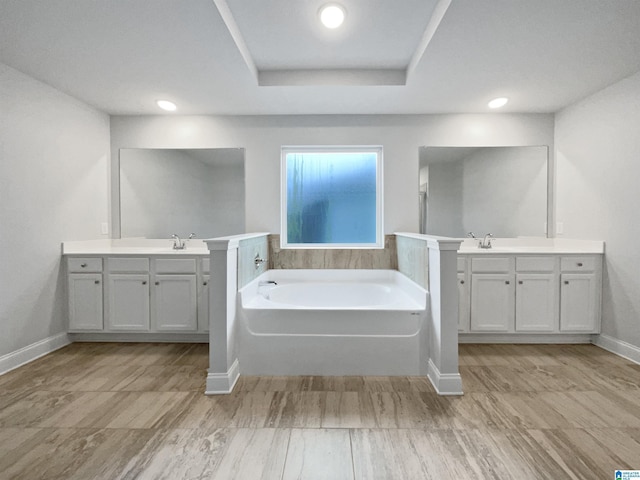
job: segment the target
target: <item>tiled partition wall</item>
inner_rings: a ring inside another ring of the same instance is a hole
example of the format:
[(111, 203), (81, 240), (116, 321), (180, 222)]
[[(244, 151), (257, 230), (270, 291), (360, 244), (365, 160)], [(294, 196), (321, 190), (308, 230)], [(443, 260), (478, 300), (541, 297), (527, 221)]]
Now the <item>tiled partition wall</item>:
[[(266, 270), (268, 265), (267, 233), (253, 233), (217, 238), (205, 240), (210, 251), (209, 324), (210, 363), (206, 383), (206, 394), (230, 393), (239, 375), (239, 369), (236, 338), (237, 320), (236, 312), (238, 296), (238, 290)], [(256, 256), (266, 261), (256, 266)]]
[(398, 270), (412, 280), (420, 285), (429, 291), (429, 253), (427, 243), (424, 239), (411, 238), (403, 236), (397, 236), (396, 239)]
[(280, 249), (280, 235), (269, 234), (269, 268), (274, 269), (398, 269), (396, 246), (396, 235), (386, 235), (384, 249)]
[[(265, 235), (259, 237), (240, 240), (238, 248), (238, 289), (243, 287), (268, 269), (269, 261), (268, 243), (267, 236)], [(256, 257), (266, 261), (256, 266)]]
[(445, 395), (453, 395), (462, 394), (462, 385), (458, 367), (458, 297), (457, 274), (457, 252), (461, 243), (461, 239), (431, 236), (412, 233), (396, 233), (399, 269), (404, 274), (425, 287), (429, 293), (428, 297), (430, 314), (429, 323), (429, 347), (428, 376), (438, 392)]

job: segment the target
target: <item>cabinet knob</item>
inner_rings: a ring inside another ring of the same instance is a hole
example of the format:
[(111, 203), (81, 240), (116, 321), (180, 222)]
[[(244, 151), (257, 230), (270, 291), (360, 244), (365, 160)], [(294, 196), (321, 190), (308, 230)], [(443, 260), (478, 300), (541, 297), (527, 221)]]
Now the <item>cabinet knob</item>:
[(157, 281), (156, 280), (155, 285), (159, 285), (160, 283), (161, 282)]
[(508, 285), (510, 284), (510, 281), (505, 281), (505, 284)]
[(94, 283), (96, 284), (100, 284), (100, 280), (95, 280)]
[(578, 267), (582, 267), (583, 265), (583, 263), (582, 262), (578, 262), (577, 265)]
[(87, 267), (87, 263), (83, 263), (79, 266), (81, 266), (81, 268), (85, 268)]
[(518, 284), (522, 285), (523, 283), (523, 281), (521, 280), (517, 282), (519, 283)]
[(206, 281), (204, 281), (203, 284), (203, 285), (207, 286), (205, 285), (208, 285), (208, 282)]
[(142, 284), (142, 285), (146, 285), (147, 283), (147, 281), (143, 281)]
[(569, 283), (568, 279), (567, 281), (566, 279), (564, 282), (565, 285), (568, 285)]

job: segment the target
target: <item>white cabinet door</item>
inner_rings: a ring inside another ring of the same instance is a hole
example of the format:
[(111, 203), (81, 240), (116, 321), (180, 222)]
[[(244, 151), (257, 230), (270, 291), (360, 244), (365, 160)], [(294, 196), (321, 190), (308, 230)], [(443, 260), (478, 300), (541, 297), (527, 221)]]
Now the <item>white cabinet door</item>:
[(480, 332), (507, 332), (513, 330), (514, 318), (514, 306), (515, 294), (512, 274), (472, 274), (471, 297), (471, 331)]
[(468, 282), (467, 282), (465, 273), (458, 273), (458, 282), (459, 304), (459, 317), (458, 332), (469, 332), (469, 313), (470, 311), (469, 307), (470, 299), (469, 294), (470, 292)]
[(209, 332), (209, 283), (210, 275), (204, 275), (198, 287), (198, 330), (202, 332)]
[(145, 274), (108, 274), (108, 305), (107, 322), (109, 330), (140, 331), (148, 331), (150, 326), (149, 293), (149, 276)]
[(98, 273), (92, 274), (68, 274), (69, 297), (69, 331), (84, 331), (88, 330), (99, 331), (103, 329), (103, 297), (102, 274)]
[(552, 332), (556, 330), (558, 312), (555, 274), (516, 274), (516, 303), (515, 324), (517, 332)]
[(560, 330), (564, 332), (590, 332), (597, 333), (598, 329), (598, 322), (599, 298), (597, 294), (597, 290), (598, 282), (595, 274), (591, 273), (579, 274), (581, 273), (570, 274), (562, 273), (561, 278), (560, 319)]
[(197, 288), (196, 275), (155, 275), (154, 290), (154, 308), (155, 328), (159, 331), (197, 331), (197, 313), (196, 292)]

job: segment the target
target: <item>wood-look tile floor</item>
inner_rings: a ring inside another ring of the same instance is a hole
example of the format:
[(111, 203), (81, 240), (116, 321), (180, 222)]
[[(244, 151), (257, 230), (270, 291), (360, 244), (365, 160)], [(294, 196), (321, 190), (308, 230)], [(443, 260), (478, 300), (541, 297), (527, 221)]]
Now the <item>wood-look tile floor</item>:
[(102, 344), (76, 343), (0, 377), (0, 480), (9, 479), (238, 479), (242, 480), (321, 479), (612, 479), (615, 469), (640, 469), (640, 366), (590, 345), (460, 345), (460, 368), (466, 394), (461, 397), (439, 397), (424, 377), (241, 377), (232, 395), (206, 397), (203, 393), (208, 357), (208, 345), (170, 344)]

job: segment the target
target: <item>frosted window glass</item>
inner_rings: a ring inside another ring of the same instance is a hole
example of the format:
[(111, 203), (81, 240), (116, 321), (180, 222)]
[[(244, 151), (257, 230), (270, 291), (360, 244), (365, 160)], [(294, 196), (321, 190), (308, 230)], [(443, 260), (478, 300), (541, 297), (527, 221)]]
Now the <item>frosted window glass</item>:
[(377, 175), (378, 153), (371, 152), (335, 152), (287, 153), (285, 159), (286, 170), (287, 244), (375, 244), (377, 240)]

